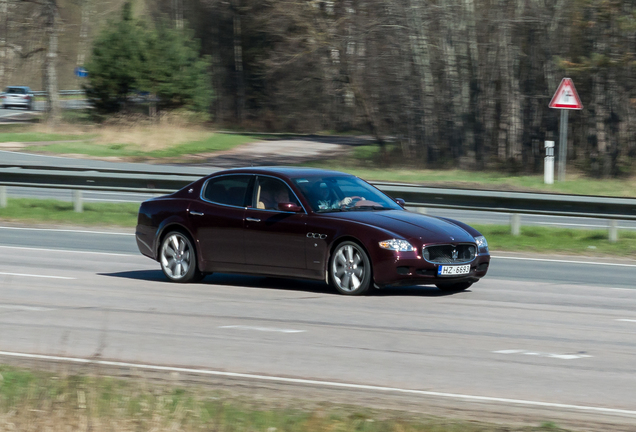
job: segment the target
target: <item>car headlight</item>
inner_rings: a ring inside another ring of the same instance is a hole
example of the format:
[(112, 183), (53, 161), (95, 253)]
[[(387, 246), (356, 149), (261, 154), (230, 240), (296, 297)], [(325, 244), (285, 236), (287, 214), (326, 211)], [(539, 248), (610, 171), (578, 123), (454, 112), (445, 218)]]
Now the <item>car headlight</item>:
[(485, 237), (483, 236), (476, 236), (475, 239), (479, 252), (484, 253), (488, 253), (489, 251), (488, 247), (488, 243)]
[(391, 239), (385, 241), (379, 242), (379, 246), (384, 249), (403, 252), (409, 251), (413, 251), (415, 250), (411, 244), (405, 240), (395, 239)]

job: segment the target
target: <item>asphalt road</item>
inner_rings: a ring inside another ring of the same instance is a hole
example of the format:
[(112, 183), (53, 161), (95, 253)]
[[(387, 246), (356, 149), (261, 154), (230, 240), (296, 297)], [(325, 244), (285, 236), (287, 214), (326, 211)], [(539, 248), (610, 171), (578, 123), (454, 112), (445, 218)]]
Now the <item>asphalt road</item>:
[(139, 364), (176, 366), (214, 371), (259, 375), (251, 381), (288, 379), (303, 388), (310, 379), (312, 387), (345, 386), (338, 392), (359, 391), (354, 402), (390, 405), (394, 397), (402, 397), (392, 406), (414, 406), (419, 412), (456, 413), (473, 405), (481, 417), (498, 418), (506, 412), (509, 419), (558, 420), (598, 430), (628, 430), (636, 425), (636, 339), (636, 261), (596, 263), (582, 258), (505, 256), (495, 253), (489, 275), (466, 292), (446, 296), (431, 286), (374, 291), (372, 295), (353, 298), (337, 295), (323, 283), (227, 275), (210, 275), (200, 284), (181, 285), (166, 283), (156, 263), (137, 254), (132, 232), (48, 230), (14, 226), (0, 229), (0, 350), (6, 353), (30, 353), (80, 358), (95, 357)]

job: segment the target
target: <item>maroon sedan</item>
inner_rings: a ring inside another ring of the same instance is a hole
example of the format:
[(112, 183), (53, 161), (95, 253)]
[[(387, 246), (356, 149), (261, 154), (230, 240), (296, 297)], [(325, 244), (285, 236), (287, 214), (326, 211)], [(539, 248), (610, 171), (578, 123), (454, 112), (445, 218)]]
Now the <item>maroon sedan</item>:
[(139, 211), (136, 239), (141, 253), (159, 262), (166, 277), (173, 282), (195, 282), (213, 272), (249, 274), (325, 280), (342, 294), (357, 295), (364, 293), (372, 286), (379, 288), (398, 285), (434, 284), (440, 289), (457, 291), (466, 289), (486, 274), (490, 259), (487, 241), (478, 231), (458, 221), (413, 213), (403, 209), (404, 200), (391, 198), (356, 176), (339, 172), (307, 168), (246, 168), (221, 171), (203, 178), (172, 194), (143, 202)]

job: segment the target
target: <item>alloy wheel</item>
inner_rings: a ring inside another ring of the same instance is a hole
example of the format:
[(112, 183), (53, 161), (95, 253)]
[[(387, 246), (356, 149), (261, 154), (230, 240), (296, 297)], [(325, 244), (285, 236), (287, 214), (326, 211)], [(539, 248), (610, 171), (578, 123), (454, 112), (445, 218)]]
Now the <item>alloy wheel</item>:
[(361, 294), (368, 289), (370, 282), (370, 262), (365, 252), (356, 244), (352, 242), (343, 242), (334, 252), (331, 262), (331, 280), (336, 289), (342, 293), (352, 295)]
[(167, 235), (163, 241), (160, 254), (160, 260), (162, 269), (165, 275), (171, 280), (177, 282), (187, 282), (191, 280), (196, 270), (196, 265), (195, 252), (189, 239), (181, 233), (177, 232), (172, 232)]

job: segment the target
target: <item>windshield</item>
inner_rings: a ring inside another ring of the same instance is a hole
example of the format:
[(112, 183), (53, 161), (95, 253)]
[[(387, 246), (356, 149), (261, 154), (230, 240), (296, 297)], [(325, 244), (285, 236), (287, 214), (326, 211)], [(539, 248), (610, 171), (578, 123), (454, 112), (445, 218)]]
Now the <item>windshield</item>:
[(26, 94), (26, 90), (23, 88), (14, 88), (10, 87), (6, 89), (6, 93), (9, 94)]
[(317, 212), (352, 211), (368, 211), (402, 209), (396, 202), (366, 182), (354, 176), (328, 176), (316, 176), (297, 178), (293, 180), (302, 193), (310, 204), (313, 210)]

